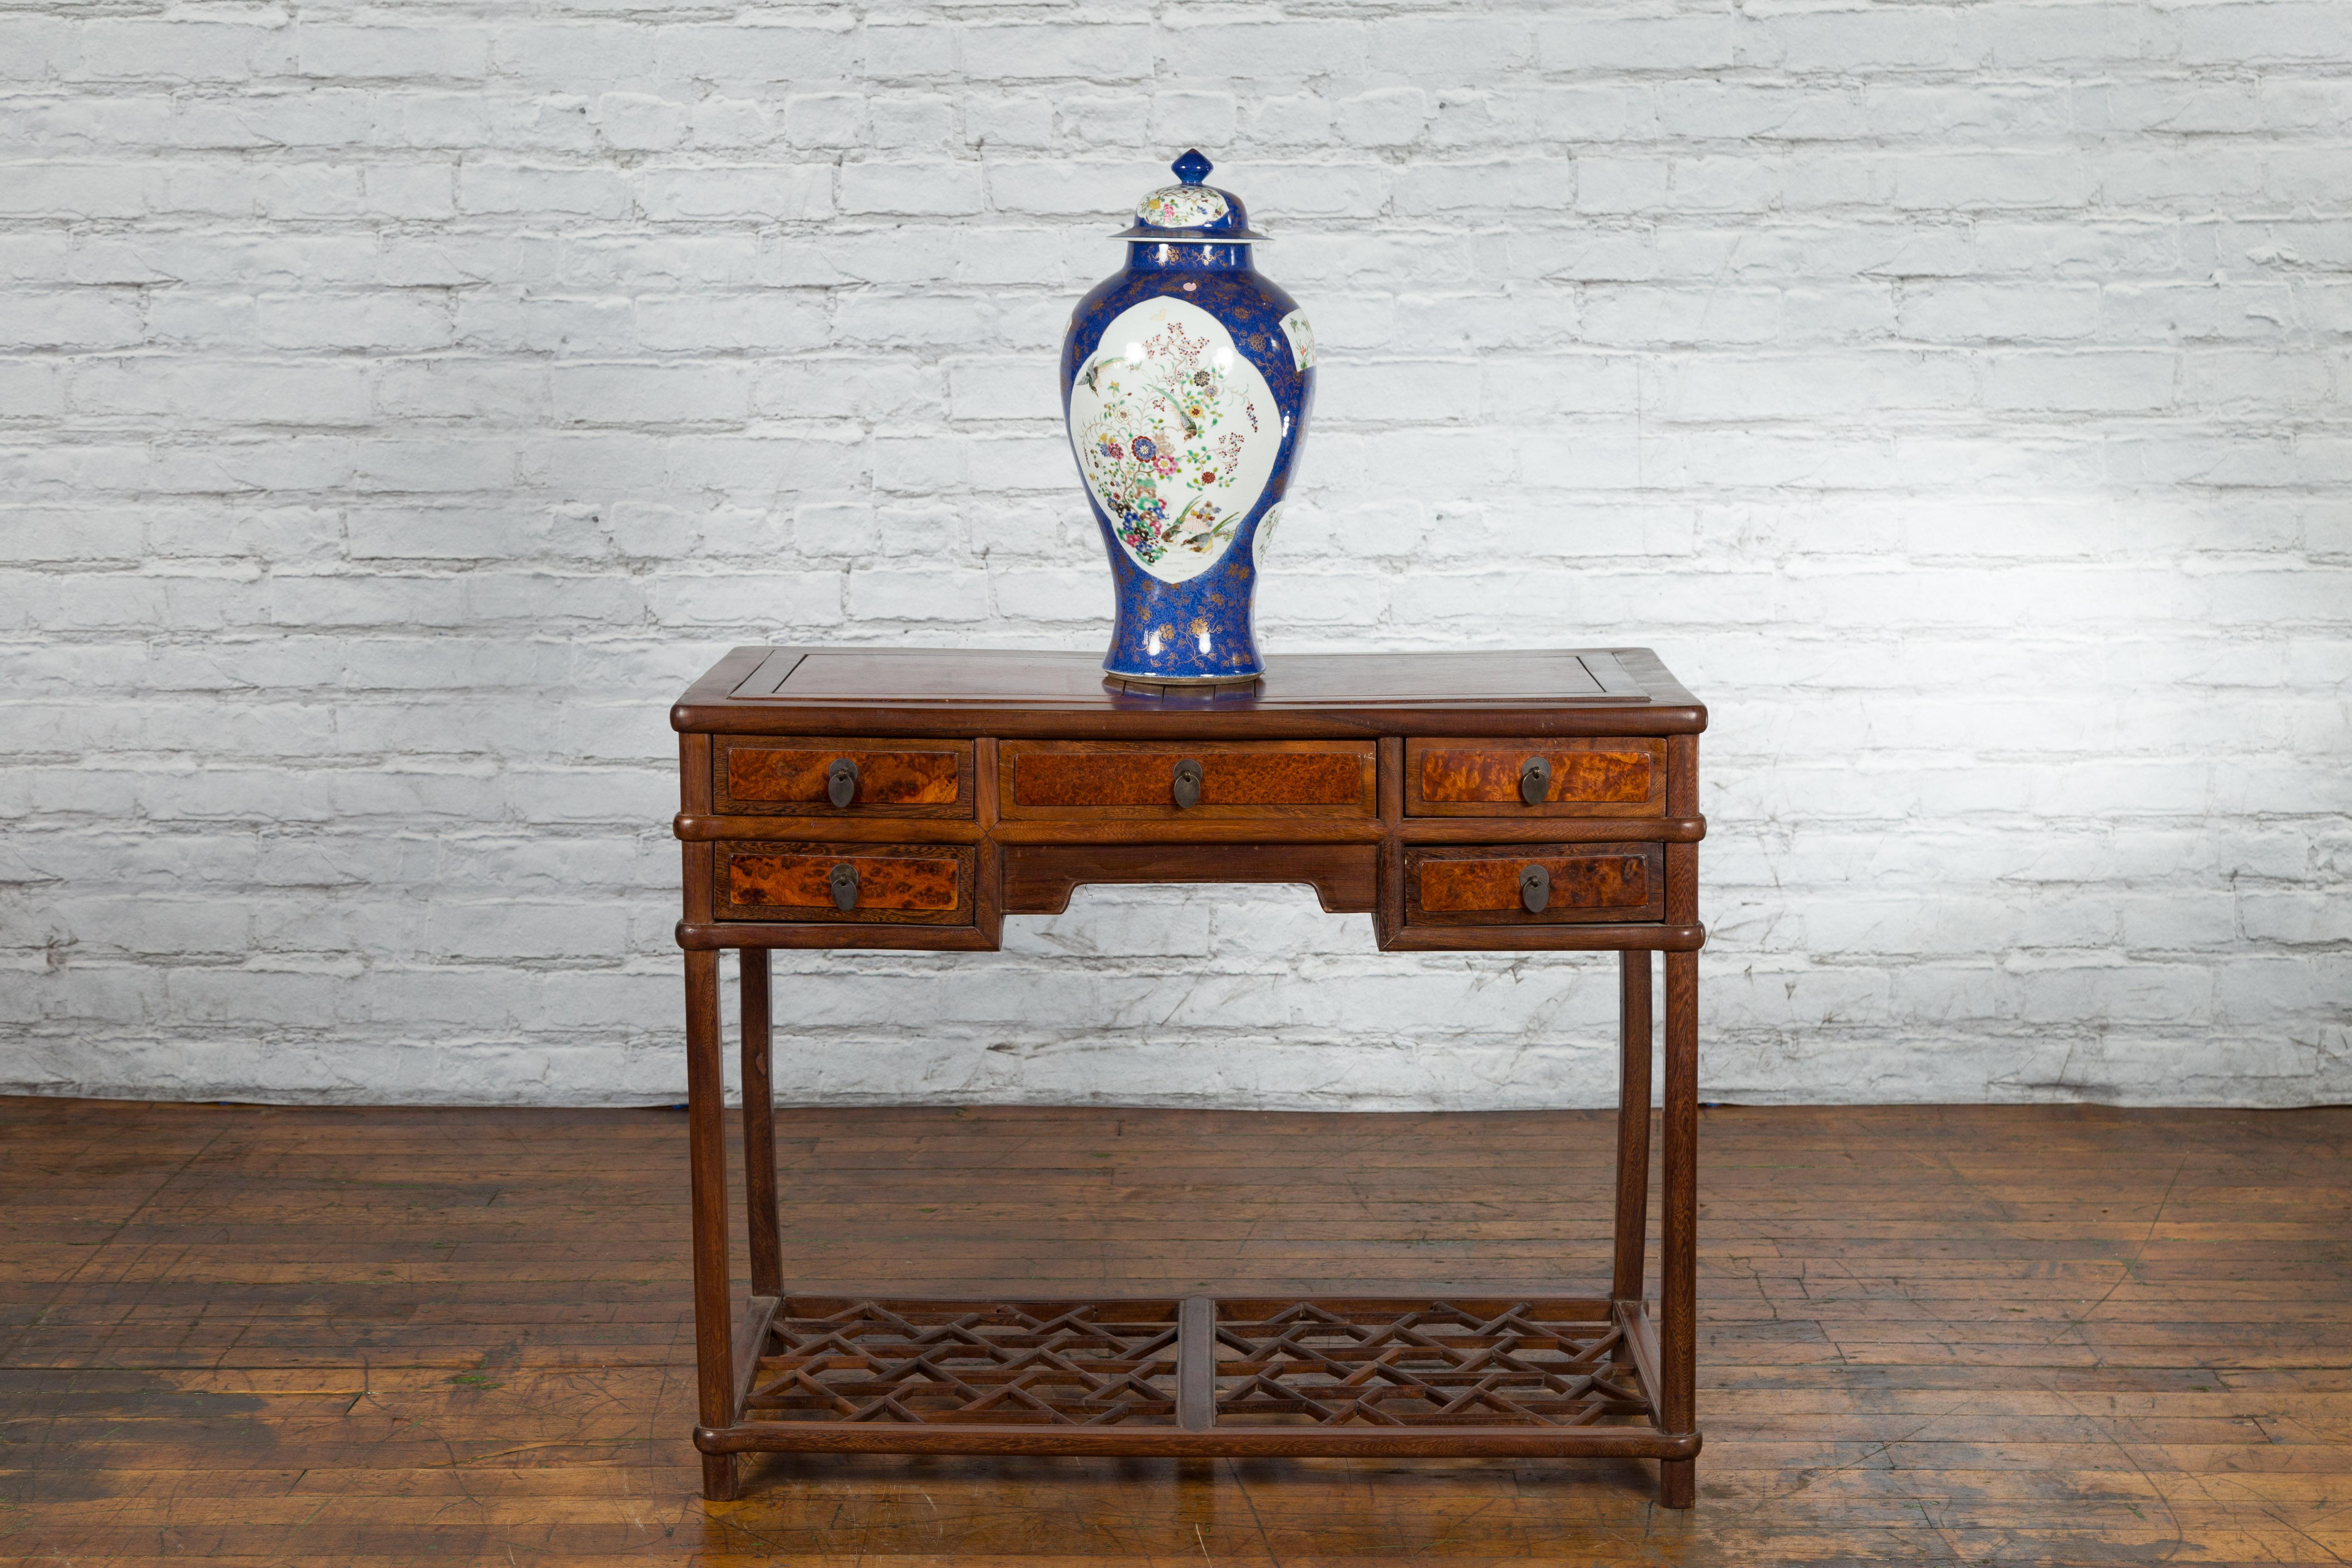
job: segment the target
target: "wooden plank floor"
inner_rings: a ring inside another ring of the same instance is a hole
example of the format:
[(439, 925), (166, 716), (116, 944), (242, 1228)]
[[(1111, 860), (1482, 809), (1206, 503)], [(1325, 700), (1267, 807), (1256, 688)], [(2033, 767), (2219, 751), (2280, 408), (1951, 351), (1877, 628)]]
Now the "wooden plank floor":
[[(0, 1562), (946, 1564), (1732, 1563), (2344, 1563), (2352, 1546), (2352, 1112), (2119, 1111), (2084, 1108), (1712, 1110), (1704, 1116), (1700, 1498), (1687, 1515), (1659, 1510), (1643, 1463), (757, 1459), (747, 1501), (706, 1506), (694, 1495), (684, 1116), (666, 1111), (307, 1110), (0, 1099)], [(790, 1278), (813, 1291), (884, 1281), (929, 1291), (1534, 1289), (1605, 1279), (1607, 1119), (1593, 1113), (1339, 1116), (1087, 1110), (788, 1111), (780, 1127)]]

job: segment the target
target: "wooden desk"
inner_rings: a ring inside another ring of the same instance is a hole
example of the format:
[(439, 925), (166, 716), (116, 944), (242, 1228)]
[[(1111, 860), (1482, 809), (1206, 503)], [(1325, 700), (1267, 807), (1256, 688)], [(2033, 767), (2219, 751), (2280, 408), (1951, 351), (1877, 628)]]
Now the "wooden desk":
[[(985, 1454), (1656, 1457), (1666, 1506), (1691, 1505), (1699, 1438), (1694, 1414), (1696, 1016), (1697, 739), (1706, 713), (1647, 649), (1296, 657), (1271, 660), (1262, 687), (1240, 697), (1108, 688), (1090, 656), (1008, 652), (738, 647), (694, 685), (671, 713), (680, 739), (684, 919), (700, 1448), (708, 1498), (731, 1498), (745, 1451)], [(1077, 885), (1124, 882), (1305, 882), (1330, 911), (1370, 912), (1382, 950), (1611, 950), (1623, 955), (1613, 1271), (1605, 1296), (943, 1301), (897, 1296), (884, 1281), (853, 1297), (790, 1294), (781, 1248), (771, 1105), (771, 948), (997, 949), (1003, 914), (1059, 912)], [(730, 1311), (718, 952), (740, 949), (751, 1295), (743, 1317)], [(1643, 1291), (1654, 952), (1665, 963), (1661, 1290), (1654, 1312)]]

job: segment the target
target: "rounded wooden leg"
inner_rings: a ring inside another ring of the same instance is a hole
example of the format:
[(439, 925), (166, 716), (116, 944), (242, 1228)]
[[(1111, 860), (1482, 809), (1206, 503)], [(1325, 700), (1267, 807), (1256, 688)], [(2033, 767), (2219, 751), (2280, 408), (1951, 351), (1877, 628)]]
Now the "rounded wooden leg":
[[(692, 1260), (699, 1426), (708, 1428), (727, 1427), (735, 1421), (729, 1272), (728, 1205), (728, 1152), (724, 1121), (723, 1078), (719, 1033), (718, 956), (715, 951), (688, 951), (685, 961)], [(736, 1495), (737, 1462), (731, 1454), (703, 1457), (704, 1496), (710, 1500), (731, 1500)]]
[(1621, 1051), (1616, 1181), (1613, 1206), (1614, 1254), (1612, 1291), (1613, 1300), (1637, 1302), (1643, 1300), (1650, 1167), (1651, 1094), (1654, 1044), (1652, 958), (1647, 951), (1627, 951), (1621, 955)]
[(752, 1295), (772, 1297), (782, 1294), (772, 1073), (770, 954), (767, 949), (746, 949), (740, 952), (742, 1109), (745, 1186)]
[[(1696, 1146), (1698, 1126), (1696, 1030), (1697, 973), (1696, 952), (1671, 952), (1665, 960), (1663, 1222), (1662, 1227), (1659, 1421), (1667, 1432), (1695, 1431)], [(1687, 1509), (1695, 1503), (1695, 1460), (1661, 1462), (1661, 1502), (1668, 1508)]]

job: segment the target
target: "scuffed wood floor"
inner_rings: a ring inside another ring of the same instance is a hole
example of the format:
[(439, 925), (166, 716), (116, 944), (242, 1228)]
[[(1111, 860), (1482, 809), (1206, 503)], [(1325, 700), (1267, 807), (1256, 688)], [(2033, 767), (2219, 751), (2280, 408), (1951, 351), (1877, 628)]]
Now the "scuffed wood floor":
[[(2344, 1563), (2352, 1548), (2352, 1110), (2265, 1113), (2036, 1109), (1711, 1110), (1703, 1119), (1700, 1499), (1687, 1515), (1658, 1510), (1644, 1464), (822, 1459), (755, 1462), (747, 1501), (707, 1506), (695, 1496), (683, 1115), (664, 1111), (292, 1110), (0, 1099), (0, 1563), (646, 1563), (890, 1565), (1488, 1563)], [(781, 1114), (788, 1278), (809, 1290), (1024, 1291), (1533, 1288), (1605, 1279), (1607, 1119), (1596, 1113), (1329, 1116), (1085, 1110), (866, 1110)]]

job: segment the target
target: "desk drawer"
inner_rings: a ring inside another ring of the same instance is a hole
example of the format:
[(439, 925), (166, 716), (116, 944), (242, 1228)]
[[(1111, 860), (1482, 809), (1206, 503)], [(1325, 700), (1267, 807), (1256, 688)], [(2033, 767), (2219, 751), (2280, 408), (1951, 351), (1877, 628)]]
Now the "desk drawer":
[(1600, 739), (1453, 740), (1413, 738), (1406, 742), (1404, 808), (1408, 815), (1479, 816), (1662, 816), (1665, 808), (1665, 744), (1658, 738)]
[(971, 846), (723, 842), (715, 846), (714, 909), (719, 920), (965, 925), (974, 923), (974, 850)]
[[(1405, 852), (1405, 918), (1408, 925), (1518, 925), (1659, 921), (1664, 918), (1664, 846), (1654, 843), (1413, 847)], [(1530, 871), (1541, 873), (1534, 889), (1528, 885)]]
[[(1373, 743), (1348, 742), (1069, 742), (1007, 741), (1000, 748), (999, 812), (1004, 819), (1076, 818), (1175, 819), (1211, 818), (1370, 818), (1377, 815), (1377, 754)], [(1197, 788), (1185, 787), (1188, 773), (1197, 776)]]
[[(719, 737), (714, 751), (714, 805), (722, 815), (971, 817), (973, 748), (969, 741), (937, 742)], [(835, 783), (845, 784), (846, 805), (836, 805), (833, 798)], [(846, 763), (846, 776), (837, 780), (834, 773)]]

